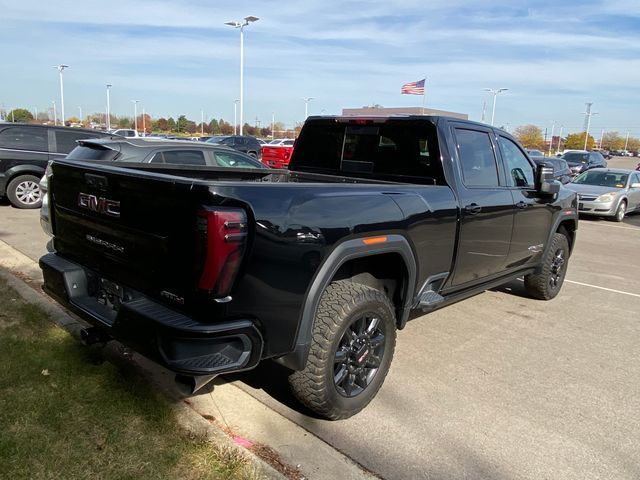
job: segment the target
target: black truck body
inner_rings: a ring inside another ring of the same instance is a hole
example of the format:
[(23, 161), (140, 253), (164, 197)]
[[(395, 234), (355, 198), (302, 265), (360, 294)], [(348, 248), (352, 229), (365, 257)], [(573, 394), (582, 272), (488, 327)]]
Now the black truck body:
[[(413, 310), (432, 310), (524, 275), (535, 297), (553, 298), (562, 283), (577, 227), (576, 195), (546, 178), (509, 134), (482, 124), (443, 117), (343, 118), (317, 116), (306, 121), (287, 171), (223, 169), (102, 163), (55, 160), (50, 167), (49, 194), (54, 251), (41, 258), (45, 292), (107, 335), (119, 340), (181, 375), (200, 377), (254, 368), (262, 359), (272, 358), (295, 371), (309, 370), (309, 356), (317, 356), (318, 317), (329, 288), (364, 286), (389, 304), (396, 328), (403, 329)], [(340, 383), (337, 408), (334, 391), (319, 407), (298, 391), (298, 397), (327, 418), (344, 418), (364, 407), (380, 387), (388, 366), (370, 358), (383, 355), (380, 340), (365, 332), (357, 344), (327, 343), (338, 363), (342, 350), (353, 352), (344, 365), (354, 373), (346, 392)], [(367, 378), (354, 376), (371, 363)], [(395, 341), (395, 331), (375, 329)], [(387, 344), (385, 357), (392, 355), (393, 345)], [(335, 366), (335, 378), (342, 377)]]

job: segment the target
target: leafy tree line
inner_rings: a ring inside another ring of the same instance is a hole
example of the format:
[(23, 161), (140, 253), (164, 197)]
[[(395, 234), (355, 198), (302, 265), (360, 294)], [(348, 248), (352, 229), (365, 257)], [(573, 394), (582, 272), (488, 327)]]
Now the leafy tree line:
[[(198, 135), (202, 132), (206, 135), (227, 135), (235, 133), (233, 124), (222, 119), (213, 119), (209, 122), (202, 124), (188, 119), (185, 115), (181, 115), (176, 118), (170, 117), (160, 117), (155, 120), (147, 113), (137, 116), (137, 128), (139, 132), (151, 133), (155, 132), (188, 135)], [(9, 122), (42, 123), (52, 122), (53, 120), (46, 111), (39, 113), (37, 120), (29, 110), (22, 108), (17, 108), (4, 114), (4, 120)], [(76, 126), (105, 128), (105, 115), (101, 113), (92, 113), (81, 119), (75, 116), (65, 118), (65, 124), (69, 126)], [(111, 114), (110, 119), (111, 128), (134, 128), (136, 123), (133, 117), (125, 116), (118, 116)], [(261, 128), (244, 123), (244, 134), (259, 137), (271, 137), (271, 125)], [(296, 125), (295, 129), (286, 129), (282, 122), (277, 122), (273, 125), (275, 137), (295, 137), (301, 125)]]
[[(584, 149), (586, 132), (580, 132), (568, 134), (563, 139), (559, 136), (554, 136), (545, 142), (542, 128), (533, 125), (524, 125), (516, 128), (513, 134), (526, 149), (537, 149), (545, 151), (549, 149), (549, 141), (551, 141), (551, 147), (552, 153), (566, 149)], [(636, 150), (640, 149), (640, 139), (633, 137), (629, 137), (628, 141), (617, 132), (606, 132), (602, 139), (597, 141), (590, 133), (587, 139), (587, 149), (591, 150), (595, 148), (599, 148), (605, 150), (622, 150), (627, 142), (627, 150)]]

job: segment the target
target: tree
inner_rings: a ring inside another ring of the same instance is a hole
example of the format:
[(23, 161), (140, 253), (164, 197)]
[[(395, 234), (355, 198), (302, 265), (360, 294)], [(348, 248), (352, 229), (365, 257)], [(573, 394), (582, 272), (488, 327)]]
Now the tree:
[(189, 122), (185, 115), (180, 115), (177, 120), (176, 123), (176, 132), (181, 133), (186, 132), (187, 130), (187, 126)]
[(155, 129), (159, 131), (168, 131), (169, 129), (167, 119), (166, 119), (162, 117), (155, 122), (154, 130)]
[[(580, 150), (584, 149), (585, 143), (585, 138), (586, 132), (576, 133), (567, 135), (565, 143), (565, 149), (576, 149)], [(593, 149), (595, 144), (595, 140), (593, 136), (589, 135), (587, 142), (587, 150)]]
[[(629, 137), (627, 143), (627, 150), (632, 151), (636, 151), (640, 150), (640, 139), (633, 137)], [(624, 143), (623, 146), (624, 148)]]
[(27, 109), (21, 108), (16, 108), (8, 113), (5, 117), (6, 121), (13, 122), (22, 122), (26, 123), (31, 122), (34, 118), (32, 114)]
[(220, 132), (220, 128), (218, 120), (214, 119), (212, 119), (209, 124), (210, 133), (215, 134), (219, 134)]
[(286, 131), (285, 126), (283, 122), (275, 122), (273, 126), (273, 130), (274, 138), (283, 137)]
[(81, 124), (81, 120), (77, 117), (76, 116), (72, 116), (66, 119), (66, 124)]
[(601, 148), (607, 150), (621, 150), (624, 146), (625, 139), (618, 134), (618, 132), (606, 132), (603, 137), (601, 144)]
[(172, 131), (172, 132), (176, 130), (176, 121), (172, 118), (174, 117), (169, 117), (167, 120), (167, 125), (168, 131)]
[(132, 121), (133, 120), (128, 117), (122, 117), (117, 120), (117, 126), (120, 128), (125, 128), (129, 129), (132, 128)]
[(204, 123), (201, 123), (196, 126), (196, 131), (199, 132), (204, 132), (205, 134), (209, 134), (211, 130), (210, 131), (209, 123), (208, 125), (205, 121)]
[(530, 149), (545, 149), (545, 144), (543, 136), (542, 129), (534, 125), (526, 125), (515, 128), (514, 135), (525, 148)]
[(220, 119), (218, 123), (219, 123), (220, 133), (224, 135), (228, 135), (233, 134), (234, 130), (233, 126), (228, 122), (227, 122), (222, 119)]

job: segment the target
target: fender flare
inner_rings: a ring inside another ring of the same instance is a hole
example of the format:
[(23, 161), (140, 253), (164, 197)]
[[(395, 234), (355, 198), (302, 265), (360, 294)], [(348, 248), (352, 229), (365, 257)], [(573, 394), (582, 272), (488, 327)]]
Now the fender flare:
[[(554, 234), (557, 233), (561, 223), (562, 223), (568, 220), (572, 222), (574, 227), (572, 231), (576, 232), (578, 228), (578, 217), (577, 213), (565, 214), (564, 213), (557, 216), (549, 233), (545, 246), (543, 256), (540, 258), (545, 258), (548, 252), (549, 247), (551, 243), (551, 239)], [(575, 244), (575, 237), (573, 242), (570, 246), (570, 250), (572, 251)], [(542, 266), (538, 266), (536, 269), (536, 273), (540, 273)]]
[(279, 357), (275, 361), (291, 369), (300, 370), (304, 368), (310, 350), (313, 324), (315, 316), (322, 294), (342, 265), (352, 259), (367, 257), (388, 253), (398, 253), (403, 259), (408, 275), (401, 310), (401, 316), (396, 321), (400, 329), (405, 325), (412, 307), (417, 273), (415, 256), (407, 239), (401, 235), (387, 235), (387, 242), (365, 246), (361, 238), (353, 239), (345, 241), (336, 246), (320, 267), (309, 288), (301, 311), (294, 349), (283, 357)]

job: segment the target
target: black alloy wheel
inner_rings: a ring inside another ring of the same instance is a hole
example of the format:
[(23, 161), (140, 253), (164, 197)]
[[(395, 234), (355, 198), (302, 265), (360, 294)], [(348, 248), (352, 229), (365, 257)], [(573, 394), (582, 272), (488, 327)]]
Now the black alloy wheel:
[(555, 298), (559, 292), (565, 279), (570, 251), (568, 238), (562, 233), (554, 233), (551, 238), (551, 241), (541, 262), (540, 271), (536, 273), (529, 274), (524, 277), (525, 287), (528, 293), (535, 298), (545, 300), (549, 300)]
[(349, 398), (361, 394), (370, 384), (379, 370), (385, 350), (385, 329), (384, 324), (376, 315), (365, 315), (355, 320), (345, 331), (340, 341), (334, 357), (334, 384), (339, 394)]

